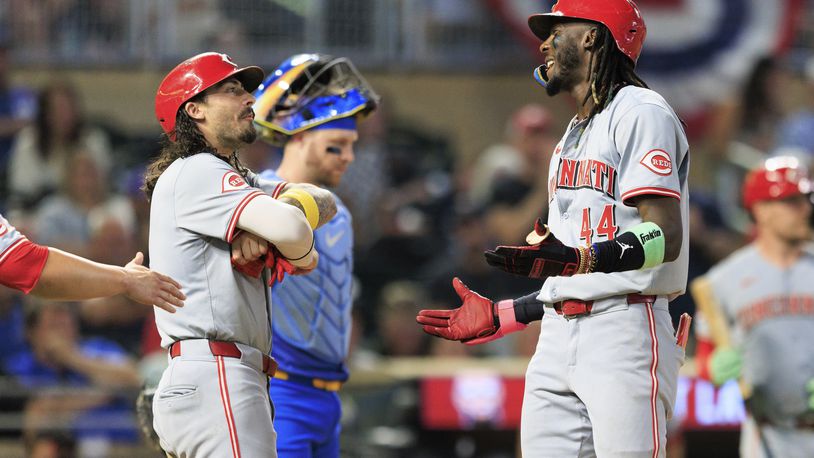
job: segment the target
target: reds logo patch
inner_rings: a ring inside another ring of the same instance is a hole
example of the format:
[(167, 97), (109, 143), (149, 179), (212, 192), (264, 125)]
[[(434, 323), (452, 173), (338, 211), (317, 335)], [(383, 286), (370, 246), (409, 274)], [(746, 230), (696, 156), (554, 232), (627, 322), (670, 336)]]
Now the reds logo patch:
[(229, 192), (234, 191), (248, 187), (248, 185), (242, 176), (235, 172), (227, 172), (222, 179), (222, 192)]
[(9, 230), (7, 225), (2, 222), (0, 222), (0, 236), (2, 236), (6, 234)]
[(672, 164), (670, 156), (663, 150), (659, 149), (655, 149), (648, 152), (640, 161), (641, 164), (654, 173), (663, 176), (669, 176), (672, 171)]

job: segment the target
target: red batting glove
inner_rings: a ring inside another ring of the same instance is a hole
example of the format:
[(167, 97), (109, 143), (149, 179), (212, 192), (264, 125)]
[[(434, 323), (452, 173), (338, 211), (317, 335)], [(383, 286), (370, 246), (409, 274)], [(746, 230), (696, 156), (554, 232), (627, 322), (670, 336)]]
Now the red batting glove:
[(286, 274), (296, 274), (299, 269), (289, 262), (275, 247), (271, 246), (269, 252), (266, 256), (265, 262), (265, 266), (270, 269), (270, 277), (268, 282), (268, 286), (273, 286), (275, 283), (282, 282)]
[[(513, 301), (501, 301), (497, 305), (490, 300), (469, 289), (457, 276), (453, 281), (453, 286), (463, 303), (459, 308), (452, 310), (421, 310), (415, 320), (423, 326), (423, 330), (430, 334), (450, 340), (456, 340), (471, 345), (479, 344), (495, 340), (511, 332), (523, 329), (527, 326), (514, 320)], [(507, 315), (505, 329), (501, 315)], [(501, 306), (505, 308), (508, 302), (508, 311), (501, 312)]]
[(538, 242), (527, 246), (499, 246), (484, 253), (487, 263), (492, 266), (512, 274), (533, 278), (542, 279), (552, 276), (569, 276), (580, 273), (579, 269), (582, 263), (583, 272), (587, 265), (580, 262), (582, 256), (579, 249), (567, 246), (557, 239), (542, 222), (538, 217), (535, 226), (534, 231), (526, 240), (533, 240), (536, 232)]
[(233, 260), (230, 261), (234, 269), (238, 271), (247, 276), (254, 278), (260, 278), (262, 271), (265, 266), (264, 260), (261, 256), (261, 258), (254, 261), (251, 261), (243, 265), (239, 264)]

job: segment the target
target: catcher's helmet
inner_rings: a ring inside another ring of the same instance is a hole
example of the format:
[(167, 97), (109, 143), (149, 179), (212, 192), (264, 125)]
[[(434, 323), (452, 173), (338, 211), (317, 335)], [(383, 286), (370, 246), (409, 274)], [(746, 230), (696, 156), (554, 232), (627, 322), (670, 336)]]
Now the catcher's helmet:
[(796, 158), (788, 156), (767, 159), (762, 166), (751, 171), (747, 176), (743, 185), (743, 204), (750, 211), (756, 202), (768, 200), (777, 200), (798, 195), (804, 195), (812, 192), (812, 187), (805, 168), (799, 162)]
[(267, 77), (254, 93), (256, 100), (253, 108), (255, 112), (255, 125), (262, 138), (273, 143), (277, 143), (294, 134), (335, 120), (360, 115), (365, 115), (377, 108), (379, 97), (348, 59), (318, 54), (299, 54), (289, 58)]
[(529, 17), (528, 22), (531, 31), (539, 38), (544, 41), (549, 37), (551, 29), (555, 24), (577, 20), (586, 20), (600, 23), (606, 26), (609, 30), (616, 42), (618, 49), (635, 63), (639, 57), (646, 35), (646, 26), (638, 8), (632, 0), (559, 0), (553, 5), (551, 13), (535, 14)]
[(185, 103), (208, 88), (230, 77), (235, 77), (242, 83), (245, 89), (250, 92), (254, 91), (262, 81), (264, 76), (263, 70), (258, 67), (252, 66), (241, 68), (237, 67), (225, 53), (207, 52), (195, 56), (186, 60), (178, 65), (165, 76), (157, 91), (155, 102), (155, 108), (156, 116), (164, 131), (169, 135), (170, 139), (175, 140), (174, 130), (178, 111)]

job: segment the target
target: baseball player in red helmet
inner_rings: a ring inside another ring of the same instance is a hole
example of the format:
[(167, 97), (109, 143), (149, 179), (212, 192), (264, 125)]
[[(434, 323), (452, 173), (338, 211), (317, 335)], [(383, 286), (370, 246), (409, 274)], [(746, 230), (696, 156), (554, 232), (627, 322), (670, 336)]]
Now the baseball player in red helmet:
[(814, 457), (814, 358), (807, 349), (814, 345), (814, 249), (809, 221), (812, 211), (810, 196), (812, 188), (805, 168), (794, 157), (777, 157), (770, 159), (747, 175), (743, 188), (743, 202), (755, 225), (756, 236), (753, 242), (724, 259), (703, 276), (693, 281), (691, 289), (698, 307), (697, 360), (702, 373), (718, 385), (738, 378), (747, 406), (748, 416), (742, 427), (740, 452), (742, 457)]
[(155, 429), (163, 449), (172, 457), (210, 456), (215, 457), (276, 457), (275, 434), (267, 385), (277, 366), (269, 356), (271, 348), (270, 321), (271, 313), (267, 285), (269, 270), (261, 268), (258, 275), (249, 275), (232, 268), (230, 243), (238, 243), (237, 232), (249, 231), (274, 245), (277, 259), (306, 271), (315, 268), (318, 257), (313, 247), (313, 230), (334, 216), (336, 209), (332, 194), (317, 187), (261, 180), (241, 165), (237, 152), (256, 138), (252, 106), (255, 100), (251, 93), (265, 77), (260, 67), (239, 68), (225, 54), (210, 52), (195, 56), (174, 67), (159, 85), (155, 102), (156, 115), (166, 135), (165, 146), (148, 170), (144, 186), (151, 203), (149, 244), (153, 267), (180, 279), (187, 297), (186, 306), (171, 316), (155, 315), (163, 347), (168, 348), (171, 360), (157, 387), (153, 403)]
[(521, 423), (521, 441), (523, 456), (558, 457), (665, 457), (666, 422), (672, 415), (688, 317), (683, 318), (678, 337), (674, 333), (667, 302), (685, 291), (688, 265), (688, 144), (681, 120), (661, 96), (648, 88), (634, 70), (646, 35), (645, 23), (633, 0), (560, 0), (549, 13), (531, 15), (528, 26), (542, 42), (540, 49), (545, 63), (533, 72), (550, 97), (564, 92), (576, 100), (577, 112), (555, 150), (549, 168), (549, 213), (547, 225), (539, 220), (524, 246), (500, 246), (485, 253), (488, 264), (503, 271), (542, 280), (541, 289), (525, 298), (494, 302), (470, 290), (457, 279), (452, 281), (464, 304), (456, 310), (422, 311), (417, 318), (428, 333), (473, 344), (485, 342), (524, 328), (530, 320), (544, 319), (538, 345), (527, 371)]

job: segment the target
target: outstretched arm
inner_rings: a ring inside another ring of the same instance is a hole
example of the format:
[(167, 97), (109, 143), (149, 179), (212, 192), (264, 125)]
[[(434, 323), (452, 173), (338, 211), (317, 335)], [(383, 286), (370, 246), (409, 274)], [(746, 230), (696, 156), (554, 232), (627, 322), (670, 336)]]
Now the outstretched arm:
[(42, 298), (56, 300), (82, 300), (124, 294), (134, 301), (147, 305), (154, 305), (174, 314), (174, 308), (183, 306), (184, 295), (180, 289), (181, 285), (168, 276), (152, 271), (142, 265), (143, 253), (137, 253), (133, 260), (124, 267), (115, 266), (99, 263), (53, 248), (48, 248), (48, 257), (35, 287), (31, 290), (31, 294)]
[(471, 345), (489, 342), (511, 333), (525, 329), (530, 322), (540, 320), (544, 314), (544, 304), (536, 300), (537, 292), (528, 295), (518, 299), (494, 302), (469, 289), (457, 276), (453, 281), (453, 286), (463, 303), (458, 309), (448, 310), (421, 310), (416, 318), (417, 322), (423, 326), (424, 332), (450, 340), (456, 340)]

